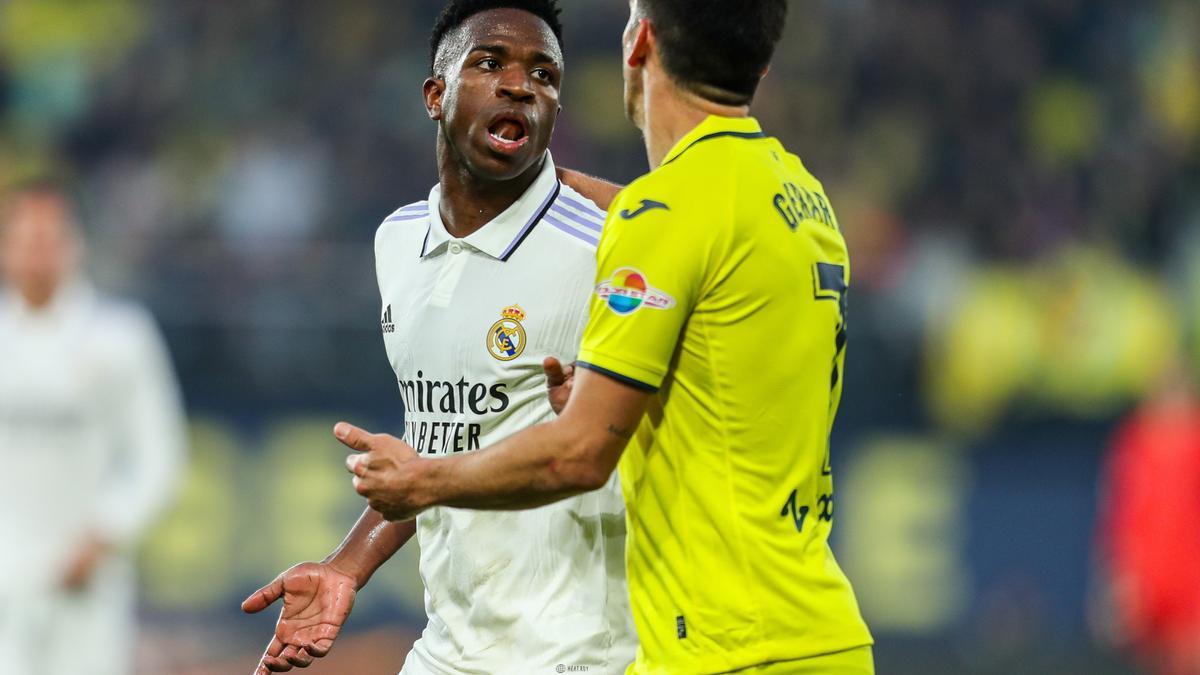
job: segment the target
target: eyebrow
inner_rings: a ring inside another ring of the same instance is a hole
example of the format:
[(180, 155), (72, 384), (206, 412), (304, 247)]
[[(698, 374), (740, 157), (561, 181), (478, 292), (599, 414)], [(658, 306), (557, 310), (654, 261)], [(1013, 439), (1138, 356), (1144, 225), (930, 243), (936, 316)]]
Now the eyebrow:
[[(498, 44), (481, 44), (472, 47), (467, 53), (482, 52), (486, 52), (495, 54), (506, 57), (511, 56), (511, 51), (507, 46)], [(558, 61), (556, 59), (542, 51), (537, 51), (534, 55), (534, 63), (546, 63), (558, 65)]]

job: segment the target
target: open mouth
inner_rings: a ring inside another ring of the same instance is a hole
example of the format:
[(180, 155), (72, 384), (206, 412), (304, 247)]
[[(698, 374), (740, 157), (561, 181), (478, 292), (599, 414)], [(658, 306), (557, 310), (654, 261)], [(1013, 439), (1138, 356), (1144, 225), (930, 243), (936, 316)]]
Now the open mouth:
[(496, 119), (488, 128), (488, 136), (489, 144), (494, 149), (505, 154), (513, 154), (522, 148), (529, 140), (527, 125), (525, 121), (517, 117), (507, 116)]

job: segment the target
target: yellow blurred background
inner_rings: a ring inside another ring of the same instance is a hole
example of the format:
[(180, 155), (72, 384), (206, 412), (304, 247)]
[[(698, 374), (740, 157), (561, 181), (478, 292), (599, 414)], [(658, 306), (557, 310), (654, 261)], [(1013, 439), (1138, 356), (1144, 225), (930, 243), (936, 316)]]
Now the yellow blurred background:
[[(834, 442), (839, 509), (834, 542), (877, 637), (879, 673), (1138, 673), (1155, 659), (1113, 595), (1103, 513), (1119, 505), (1104, 469), (1123, 420), (1167, 386), (1200, 374), (1200, 6), (1193, 0), (795, 1), (783, 43), (754, 111), (824, 181), (846, 231), (853, 267), (847, 380)], [(174, 507), (141, 546), (140, 673), (250, 673), (274, 620), (240, 615), (240, 598), (294, 562), (324, 557), (363, 507), (345, 477), (329, 428), (342, 417), (393, 434), (402, 429), (402, 405), (379, 338), (372, 246), (373, 229), (394, 208), (425, 195), (435, 181), (433, 128), (419, 99), (436, 1), (198, 0), (7, 0), (0, 4), (0, 183), (50, 172), (69, 177), (89, 243), (89, 270), (101, 288), (145, 302), (166, 334), (189, 407), (190, 464)], [(565, 110), (552, 147), (558, 163), (626, 183), (646, 169), (641, 141), (622, 114), (619, 39), (628, 8), (613, 0), (564, 1), (566, 28)], [(414, 543), (361, 593), (347, 636), (317, 673), (395, 673), (424, 620)]]

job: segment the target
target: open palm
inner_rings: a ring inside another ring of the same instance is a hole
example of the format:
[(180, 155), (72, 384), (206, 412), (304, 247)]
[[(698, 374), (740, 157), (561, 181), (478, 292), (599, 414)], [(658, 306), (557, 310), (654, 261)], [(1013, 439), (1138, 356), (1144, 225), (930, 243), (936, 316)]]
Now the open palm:
[(316, 659), (327, 655), (352, 609), (356, 594), (356, 580), (351, 576), (339, 571), (326, 563), (300, 563), (285, 571), (273, 581), (248, 597), (242, 604), (242, 610), (252, 614), (262, 611), (282, 597), (283, 605), (274, 635), (255, 671), (255, 675), (289, 671), (294, 667), (306, 668)]

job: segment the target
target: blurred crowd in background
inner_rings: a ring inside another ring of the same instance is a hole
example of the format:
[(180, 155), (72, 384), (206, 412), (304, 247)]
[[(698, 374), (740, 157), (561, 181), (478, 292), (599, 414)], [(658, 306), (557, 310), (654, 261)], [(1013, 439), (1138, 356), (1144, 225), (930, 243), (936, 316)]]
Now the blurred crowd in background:
[[(753, 111), (824, 182), (842, 221), (853, 265), (847, 382), (838, 423), (839, 550), (879, 640), (880, 673), (1130, 672), (1125, 647), (1154, 659), (1162, 621), (1200, 664), (1200, 590), (1164, 609), (1129, 589), (1147, 575), (1182, 577), (1184, 588), (1200, 589), (1185, 552), (1147, 562), (1127, 553), (1159, 512), (1198, 513), (1200, 506), (1154, 498), (1154, 479), (1135, 519), (1124, 508), (1139, 455), (1105, 464), (1110, 448), (1157, 447), (1179, 427), (1131, 438), (1114, 430), (1140, 404), (1137, 430), (1152, 428), (1160, 404), (1190, 425), (1198, 419), (1193, 381), (1200, 368), (1200, 9), (1195, 0), (1097, 0), (943, 1), (795, 0), (785, 38)], [(187, 0), (7, 0), (0, 4), (0, 183), (48, 173), (67, 177), (81, 206), (92, 274), (103, 289), (146, 302), (166, 333), (192, 418), (192, 467), (177, 509), (145, 548), (146, 662), (232, 663), (269, 637), (269, 620), (233, 620), (237, 598), (297, 559), (324, 556), (361, 505), (343, 477), (328, 427), (341, 415), (400, 431), (402, 408), (380, 341), (371, 238), (379, 222), (396, 207), (424, 196), (435, 181), (434, 133), (420, 99), (437, 0), (248, 0), (234, 4)], [(641, 139), (623, 117), (618, 41), (628, 8), (619, 0), (567, 0), (564, 111), (552, 146), (557, 163), (626, 183), (646, 169)], [(397, 564), (362, 601), (360, 627), (421, 624), (419, 579)], [(1156, 471), (1200, 486), (1196, 443), (1181, 443)], [(393, 662), (363, 672), (395, 672), (407, 644), (384, 640)], [(214, 634), (230, 646), (217, 660), (202, 647)], [(1179, 502), (1200, 500), (1186, 486), (1172, 493)], [(302, 502), (281, 496), (304, 485)]]

